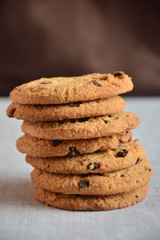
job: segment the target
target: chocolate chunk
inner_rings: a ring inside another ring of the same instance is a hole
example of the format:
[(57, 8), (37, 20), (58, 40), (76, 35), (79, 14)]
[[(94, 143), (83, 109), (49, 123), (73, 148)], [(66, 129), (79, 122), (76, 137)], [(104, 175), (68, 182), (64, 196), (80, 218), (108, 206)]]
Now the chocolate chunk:
[(65, 123), (65, 120), (59, 120), (58, 123), (61, 124)]
[(81, 180), (78, 184), (79, 187), (82, 188), (88, 188), (89, 186), (89, 181), (87, 180)]
[(71, 124), (72, 123), (74, 123), (78, 120), (74, 119), (70, 119)]
[(81, 154), (79, 152), (75, 147), (69, 147), (68, 157), (69, 155), (69, 157), (73, 157)]
[(87, 169), (90, 169), (94, 171), (95, 170), (99, 168), (101, 166), (96, 162), (92, 163), (90, 163), (87, 165)]
[(137, 158), (136, 162), (134, 163), (137, 164), (140, 162), (140, 158)]
[(85, 117), (86, 118), (82, 118), (78, 119), (78, 122), (83, 122), (88, 121), (89, 118)]
[(119, 151), (116, 155), (116, 157), (124, 157), (128, 154), (128, 150), (124, 149), (125, 150)]
[(97, 86), (102, 86), (95, 80), (93, 80), (93, 84)]
[(70, 103), (69, 106), (72, 107), (79, 107), (82, 102), (77, 102), (73, 103)]
[(48, 84), (52, 83), (48, 81), (45, 81), (41, 82), (41, 84)]
[(111, 122), (107, 120), (104, 120), (105, 124), (107, 124)]
[(117, 77), (121, 79), (124, 77), (124, 73), (120, 71), (116, 71), (118, 72), (115, 72), (114, 77)]
[(53, 140), (52, 143), (54, 147), (55, 147), (62, 143), (64, 141), (62, 140)]

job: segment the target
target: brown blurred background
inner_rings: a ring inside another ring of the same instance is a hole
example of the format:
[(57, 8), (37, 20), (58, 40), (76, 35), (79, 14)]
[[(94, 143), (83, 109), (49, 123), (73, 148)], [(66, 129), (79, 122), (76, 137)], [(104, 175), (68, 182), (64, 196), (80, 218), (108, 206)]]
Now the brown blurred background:
[(0, 96), (4, 95), (8, 95), (10, 90), (15, 86), (20, 84), (43, 76), (47, 77), (60, 75), (67, 76), (78, 75), (95, 72), (113, 72), (116, 70), (122, 70), (132, 76), (135, 86), (134, 90), (132, 94), (137, 95), (160, 95), (160, 14), (158, 1), (134, 1), (108, 0), (104, 1), (100, 0), (32, 0), (0, 0), (0, 7)]

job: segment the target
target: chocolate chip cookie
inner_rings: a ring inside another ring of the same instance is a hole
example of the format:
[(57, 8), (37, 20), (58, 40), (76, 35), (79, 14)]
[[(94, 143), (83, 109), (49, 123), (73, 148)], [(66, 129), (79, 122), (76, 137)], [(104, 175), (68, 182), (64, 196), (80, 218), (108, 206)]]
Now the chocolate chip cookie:
[(92, 153), (98, 151), (104, 151), (110, 149), (115, 149), (117, 148), (119, 144), (123, 143), (128, 142), (132, 139), (132, 131), (128, 130), (120, 134), (116, 134), (112, 135), (112, 136), (99, 138), (78, 140), (47, 140), (41, 139), (27, 135), (25, 135), (19, 138), (16, 143), (17, 149), (22, 153), (26, 153), (30, 156), (37, 157), (45, 157), (60, 156), (71, 155), (75, 156), (76, 152), (83, 154)]
[(104, 174), (99, 174), (77, 175), (71, 175), (57, 174), (51, 173), (36, 169), (32, 170), (31, 177), (32, 181), (38, 186), (44, 189), (49, 191), (67, 194), (93, 195), (108, 195), (126, 192), (128, 192), (141, 187), (149, 182), (151, 178), (152, 174), (152, 168), (150, 164), (147, 160), (140, 160), (134, 165), (126, 169)]
[(98, 152), (91, 154), (80, 155), (78, 151), (74, 149), (68, 153), (68, 156), (64, 157), (49, 157), (47, 158), (26, 156), (26, 162), (30, 164), (35, 168), (53, 173), (66, 174), (83, 174), (94, 173), (92, 174), (101, 173), (105, 173), (119, 170), (127, 168), (133, 165), (146, 158), (146, 153), (143, 147), (136, 141), (131, 141), (131, 142), (123, 144), (115, 150), (109, 150), (102, 152)]
[(147, 194), (149, 189), (147, 184), (143, 186), (129, 192), (119, 194), (104, 196), (92, 196), (72, 195), (64, 194), (51, 192), (36, 186), (34, 190), (34, 195), (35, 199), (47, 205), (62, 209), (76, 211), (93, 211), (112, 210), (127, 207), (128, 207), (137, 203), (143, 200)]
[(87, 102), (76, 102), (67, 104), (55, 105), (24, 105), (14, 102), (11, 103), (7, 109), (7, 113), (8, 117), (14, 117), (17, 119), (28, 120), (33, 122), (42, 121), (54, 121), (67, 119), (80, 118), (91, 117), (100, 116), (108, 114), (112, 114), (123, 110), (126, 104), (122, 97), (118, 97), (120, 96), (116, 96), (111, 98), (91, 101)]
[(15, 102), (22, 104), (59, 104), (73, 102), (94, 100), (107, 98), (121, 94), (133, 90), (133, 84), (131, 78), (126, 74), (122, 72), (116, 72), (114, 75), (110, 74), (105, 74), (95, 73), (78, 77), (64, 77), (44, 78), (26, 83), (13, 89), (10, 94), (10, 99)]
[(127, 112), (119, 112), (111, 115), (107, 115), (100, 117), (91, 118), (77, 119), (73, 119), (64, 121), (52, 122), (35, 122), (33, 123), (29, 121), (24, 121), (22, 125), (22, 131), (26, 134), (40, 138), (56, 140), (82, 139), (98, 138), (99, 137), (110, 136), (114, 134), (124, 132), (125, 130), (129, 130), (135, 128), (140, 122), (139, 118), (135, 114)]

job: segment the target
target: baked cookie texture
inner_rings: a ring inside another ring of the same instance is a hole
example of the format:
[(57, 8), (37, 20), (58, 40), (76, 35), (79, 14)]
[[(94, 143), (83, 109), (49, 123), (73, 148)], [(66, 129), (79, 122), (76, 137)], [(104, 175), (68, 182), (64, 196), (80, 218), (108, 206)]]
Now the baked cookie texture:
[(144, 160), (146, 157), (146, 153), (144, 148), (136, 141), (134, 141), (127, 143), (123, 144), (115, 150), (108, 150), (103, 152), (99, 152), (91, 154), (80, 155), (75, 150), (74, 155), (68, 154), (68, 157), (53, 157), (47, 158), (26, 156), (26, 162), (30, 164), (35, 168), (53, 173), (66, 174), (73, 174), (104, 173), (110, 172), (127, 168), (133, 165), (138, 163), (140, 160)]
[(114, 134), (108, 137), (96, 138), (91, 139), (67, 140), (49, 140), (41, 139), (27, 135), (24, 135), (17, 140), (16, 145), (18, 150), (22, 153), (26, 153), (30, 156), (37, 157), (43, 157), (64, 156), (68, 155), (73, 156), (77, 155), (76, 154), (76, 153), (83, 154), (92, 153), (98, 151), (105, 151), (109, 149), (115, 149), (117, 148), (119, 144), (131, 141), (132, 137), (132, 130), (128, 130), (124, 132), (119, 134)]
[(16, 102), (12, 102), (8, 107), (7, 109), (7, 113), (8, 117), (13, 117), (17, 119), (27, 120), (30, 121), (34, 122), (41, 121), (55, 121), (67, 119), (72, 119), (90, 117), (100, 116), (110, 114), (112, 114), (123, 110), (126, 105), (126, 103), (122, 97), (116, 96), (111, 98), (91, 101), (87, 102), (76, 102), (68, 104), (58, 105), (23, 105)]
[(58, 104), (74, 102), (81, 101), (86, 101), (107, 98), (114, 96), (131, 91), (133, 88), (133, 84), (131, 78), (126, 74), (122, 72), (118, 72), (113, 75), (111, 74), (104, 74), (96, 73), (85, 75), (78, 77), (64, 77), (46, 78), (42, 78), (38, 80), (35, 80), (17, 87), (11, 91), (10, 95), (10, 99), (15, 102), (22, 104)]
[(24, 160), (34, 168), (31, 174), (31, 178), (34, 185), (34, 196), (36, 200), (50, 206), (67, 210), (84, 211), (90, 211), (111, 210), (121, 208), (128, 207), (137, 203), (144, 199), (148, 192), (148, 184), (152, 175), (152, 168), (150, 163), (145, 159), (147, 158), (145, 149), (140, 145), (139, 140), (132, 140), (132, 130), (139, 125), (140, 121), (138, 117), (133, 113), (124, 111), (126, 104), (125, 100), (119, 95), (131, 91), (133, 88), (132, 78), (121, 71), (114, 74), (104, 74), (96, 73), (75, 77), (65, 77), (43, 78), (19, 86), (12, 90), (10, 94), (11, 103), (7, 108), (6, 113), (8, 117), (23, 120), (21, 129), (24, 135), (17, 140), (16, 145), (19, 152), (27, 154)]
[(140, 160), (138, 163), (126, 169), (104, 174), (100, 174), (78, 175), (73, 175), (55, 174), (36, 169), (32, 170), (31, 177), (33, 183), (42, 188), (49, 191), (67, 194), (93, 195), (110, 195), (119, 193), (128, 192), (141, 187), (149, 182), (151, 178), (152, 174), (152, 168), (150, 164), (147, 160)]
[(119, 112), (111, 115), (107, 115), (100, 117), (80, 119), (74, 119), (66, 121), (60, 122), (36, 122), (24, 121), (22, 125), (22, 131), (26, 134), (40, 138), (47, 139), (57, 140), (74, 139), (87, 139), (108, 136), (110, 136), (114, 134), (123, 132), (126, 130), (130, 130), (136, 127), (140, 122), (139, 118), (135, 114), (122, 111), (124, 112)]
[(73, 195), (57, 193), (52, 192), (48, 191), (36, 186), (34, 190), (34, 196), (36, 200), (41, 202), (47, 205), (66, 210), (79, 211), (94, 211), (111, 210), (128, 207), (133, 205), (143, 200), (146, 196), (149, 190), (148, 185), (145, 185), (140, 188), (133, 190), (132, 191), (114, 195), (102, 196), (91, 196)]

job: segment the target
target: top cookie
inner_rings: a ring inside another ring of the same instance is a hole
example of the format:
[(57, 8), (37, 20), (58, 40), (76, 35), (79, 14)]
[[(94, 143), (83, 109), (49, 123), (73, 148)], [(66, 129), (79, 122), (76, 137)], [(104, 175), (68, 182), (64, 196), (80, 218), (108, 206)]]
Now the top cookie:
[(10, 94), (10, 99), (21, 104), (57, 104), (73, 102), (80, 101), (86, 101), (107, 98), (133, 90), (133, 84), (130, 77), (122, 72), (116, 72), (114, 75), (110, 74), (105, 74), (95, 73), (81, 76), (77, 77), (65, 77), (43, 78), (21, 85), (12, 90)]

